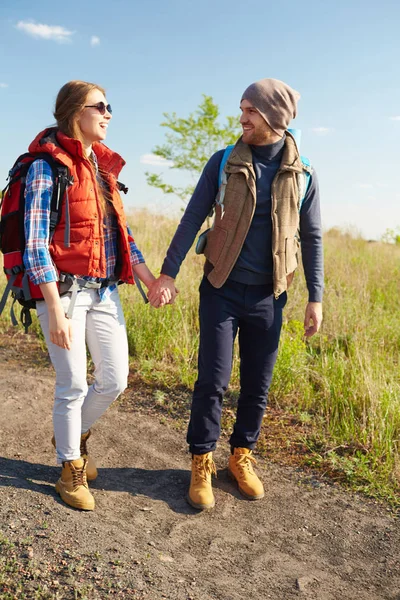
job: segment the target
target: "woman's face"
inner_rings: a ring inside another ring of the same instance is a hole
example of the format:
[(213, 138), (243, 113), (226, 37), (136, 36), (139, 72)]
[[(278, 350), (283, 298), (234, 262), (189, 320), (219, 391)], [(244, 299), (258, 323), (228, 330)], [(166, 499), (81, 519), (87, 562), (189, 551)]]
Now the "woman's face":
[[(88, 95), (85, 102), (85, 106), (79, 116), (78, 115), (77, 123), (81, 131), (85, 145), (90, 145), (94, 142), (100, 141), (105, 139), (107, 134), (107, 127), (112, 116), (107, 109), (101, 114), (102, 111), (98, 109), (108, 105), (104, 95), (100, 90), (93, 89)], [(97, 104), (100, 108), (95, 108)]]

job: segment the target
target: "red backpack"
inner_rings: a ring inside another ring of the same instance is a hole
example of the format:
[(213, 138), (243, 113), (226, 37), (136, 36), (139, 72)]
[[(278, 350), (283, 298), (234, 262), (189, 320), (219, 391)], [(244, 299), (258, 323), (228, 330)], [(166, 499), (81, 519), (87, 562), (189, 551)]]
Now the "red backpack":
[(14, 305), (17, 300), (22, 305), (21, 320), (26, 332), (31, 322), (30, 309), (35, 307), (36, 301), (43, 299), (39, 286), (31, 283), (25, 269), (23, 262), (23, 256), (25, 249), (24, 219), (25, 205), (25, 186), (28, 169), (35, 160), (44, 158), (51, 168), (54, 182), (51, 203), (50, 230), (50, 241), (61, 216), (62, 202), (66, 188), (73, 183), (68, 167), (54, 160), (52, 156), (46, 153), (40, 154), (26, 153), (18, 157), (7, 178), (8, 182), (0, 200), (0, 250), (3, 254), (4, 263), (3, 268), (8, 281), (0, 303), (0, 316), (4, 308), (9, 294), (14, 298), (10, 312), (13, 325), (17, 325), (17, 320), (14, 313)]

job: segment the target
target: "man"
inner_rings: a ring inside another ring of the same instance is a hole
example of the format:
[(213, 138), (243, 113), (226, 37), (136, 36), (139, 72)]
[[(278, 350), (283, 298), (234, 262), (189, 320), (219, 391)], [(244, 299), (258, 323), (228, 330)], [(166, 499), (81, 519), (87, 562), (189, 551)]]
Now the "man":
[[(264, 79), (251, 85), (245, 91), (240, 102), (242, 135), (231, 152), (224, 168), (228, 179), (224, 194), (218, 189), (219, 171), (224, 149), (213, 155), (204, 170), (168, 250), (159, 278), (150, 290), (149, 299), (156, 306), (162, 292), (167, 290), (174, 301), (176, 292), (174, 282), (181, 265), (197, 234), (216, 200), (214, 225), (207, 237), (205, 273), (200, 286), (200, 341), (197, 379), (194, 390), (187, 439), (192, 455), (192, 472), (188, 501), (194, 508), (205, 509), (215, 505), (210, 476), (216, 472), (212, 456), (219, 436), (223, 395), (227, 388), (231, 372), (233, 343), (239, 332), (240, 364), (240, 393), (235, 424), (230, 440), (231, 450), (228, 472), (246, 498), (256, 500), (264, 496), (263, 484), (254, 472), (252, 451), (259, 435), (277, 353), (287, 289), (297, 266), (298, 234), (301, 241), (302, 256), (309, 297), (305, 313), (305, 334), (308, 338), (318, 331), (322, 320), (323, 254), (318, 185), (315, 173), (302, 162), (294, 139), (287, 129), (290, 122), (295, 116), (299, 94), (283, 82), (273, 79)], [(307, 170), (310, 174), (304, 201), (300, 192)]]

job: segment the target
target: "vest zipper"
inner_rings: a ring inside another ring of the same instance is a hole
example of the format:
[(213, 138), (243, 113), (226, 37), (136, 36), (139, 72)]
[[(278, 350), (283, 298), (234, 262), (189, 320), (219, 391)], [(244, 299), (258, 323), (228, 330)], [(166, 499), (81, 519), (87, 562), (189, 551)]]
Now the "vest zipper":
[(274, 243), (274, 235), (276, 231), (276, 223), (277, 217), (275, 217), (277, 208), (275, 191), (276, 183), (277, 178), (281, 171), (279, 168), (272, 182), (271, 189), (271, 214), (272, 228), (271, 243), (271, 247), (273, 258), (273, 278), (274, 298), (277, 299), (279, 298), (279, 294), (275, 290), (275, 275), (277, 271), (276, 264), (277, 260), (276, 258), (276, 254), (273, 249)]
[(225, 283), (234, 267), (238, 258), (243, 247), (244, 242), (247, 236), (247, 234), (250, 228), (255, 211), (256, 201), (256, 196), (255, 198), (251, 192), (250, 187), (251, 186), (248, 186), (253, 200), (252, 212), (250, 220), (243, 239), (243, 242), (240, 247), (236, 255), (232, 264), (232, 266), (228, 273), (224, 283)]
[[(103, 239), (104, 235), (103, 229), (104, 225), (104, 215), (102, 214), (101, 205), (99, 199), (97, 188), (97, 183), (96, 176), (93, 177), (93, 172), (91, 175), (93, 185), (93, 189), (95, 196), (97, 206), (97, 210), (99, 218), (99, 229), (101, 232), (101, 239)], [(99, 273), (103, 272), (102, 265), (101, 259), (102, 261), (102, 251), (100, 247), (99, 268)], [(92, 171), (90, 163), (89, 165), (90, 170)], [(106, 267), (104, 271), (106, 275)], [(96, 275), (99, 277), (101, 275)]]

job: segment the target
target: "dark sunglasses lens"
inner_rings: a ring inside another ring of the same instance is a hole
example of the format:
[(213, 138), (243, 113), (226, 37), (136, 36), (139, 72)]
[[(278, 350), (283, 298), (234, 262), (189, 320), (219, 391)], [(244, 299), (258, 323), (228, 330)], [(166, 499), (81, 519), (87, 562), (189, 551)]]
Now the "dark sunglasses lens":
[(104, 102), (99, 102), (96, 106), (96, 107), (99, 111), (101, 115), (104, 115), (106, 111), (106, 110), (110, 113), (108, 114), (112, 114), (112, 109), (110, 104), (106, 105), (105, 104)]

